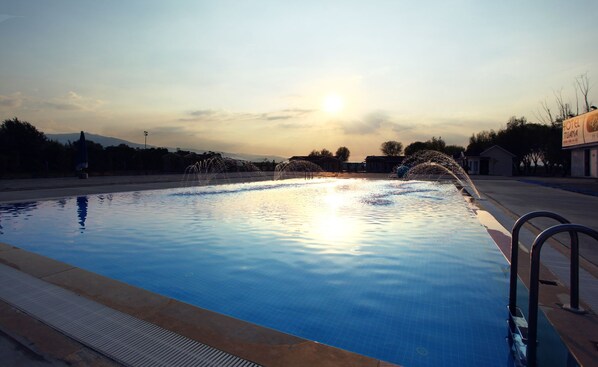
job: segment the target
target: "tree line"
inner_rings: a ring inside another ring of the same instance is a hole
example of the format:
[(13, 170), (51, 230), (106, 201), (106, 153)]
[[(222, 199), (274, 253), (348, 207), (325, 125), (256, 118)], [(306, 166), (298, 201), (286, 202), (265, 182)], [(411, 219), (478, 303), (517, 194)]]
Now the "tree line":
[(466, 156), (478, 156), (485, 150), (495, 145), (500, 146), (515, 155), (513, 165), (516, 173), (520, 175), (533, 175), (538, 174), (538, 168), (544, 166), (543, 173), (551, 175), (566, 174), (570, 166), (570, 154), (562, 149), (562, 120), (549, 124), (528, 122), (525, 117), (511, 117), (507, 122), (505, 127), (498, 130), (486, 130), (472, 134), (467, 147), (455, 145), (447, 145), (441, 137), (433, 137), (425, 142), (417, 141), (410, 144), (403, 150), (402, 143), (395, 141), (387, 141), (381, 144), (380, 151), (386, 156), (398, 156), (402, 154), (408, 156), (422, 150), (437, 150), (455, 158), (462, 154)]
[(383, 142), (380, 147), (381, 154), (388, 156), (399, 156), (403, 153), (407, 156), (423, 150), (433, 150), (442, 152), (450, 156), (456, 156), (465, 151), (464, 147), (456, 145), (447, 145), (445, 141), (440, 137), (433, 137), (425, 142), (419, 141), (413, 142), (403, 149), (403, 143), (394, 140)]
[[(433, 137), (425, 142), (417, 141), (405, 147), (399, 141), (386, 141), (379, 146), (382, 154), (390, 156), (410, 155), (422, 150), (436, 150), (457, 158), (462, 152), (469, 156), (476, 156), (493, 145), (499, 145), (515, 155), (514, 166), (517, 173), (527, 175), (538, 174), (538, 166), (544, 166), (545, 173), (554, 175), (567, 173), (570, 166), (570, 155), (561, 149), (562, 123), (562, 116), (558, 115), (551, 124), (533, 123), (528, 122), (525, 117), (511, 117), (503, 129), (482, 131), (471, 136), (467, 147), (446, 144), (441, 137)], [(29, 177), (68, 176), (73, 174), (76, 161), (78, 145), (74, 142), (63, 144), (49, 139), (29, 123), (13, 118), (4, 121), (0, 127), (0, 177)], [(104, 147), (100, 144), (87, 140), (87, 147), (90, 172), (95, 175), (123, 174), (180, 173), (189, 165), (218, 154), (211, 152), (200, 154), (179, 150), (171, 153), (165, 148), (134, 148), (124, 145)], [(348, 161), (351, 152), (346, 146), (340, 146), (334, 154), (327, 149), (313, 150), (308, 157), (333, 157), (342, 162)], [(277, 162), (255, 162), (261, 170), (273, 170)]]
[(346, 146), (342, 146), (337, 149), (335, 154), (328, 150), (329, 149), (324, 148), (320, 150), (312, 150), (308, 156), (309, 157), (333, 157), (337, 159), (341, 162), (347, 162), (350, 156), (350, 151)]
[[(37, 177), (70, 176), (74, 174), (78, 149), (77, 141), (64, 144), (49, 139), (28, 122), (14, 118), (5, 120), (0, 126), (0, 177)], [(219, 154), (212, 152), (208, 152), (201, 154), (180, 150), (171, 153), (165, 148), (133, 148), (124, 144), (113, 146), (104, 147), (100, 144), (87, 140), (89, 170), (94, 175), (170, 173), (182, 173), (190, 164)], [(270, 162), (262, 165), (266, 168), (272, 166)]]
[(403, 150), (403, 144), (393, 140), (382, 143), (380, 149), (384, 155), (397, 156), (403, 153), (407, 156), (422, 150), (436, 150), (456, 158), (462, 151), (466, 156), (477, 156), (485, 150), (495, 145), (500, 146), (515, 155), (513, 162), (515, 173), (521, 175), (534, 175), (539, 173), (539, 168), (543, 166), (543, 173), (550, 175), (566, 175), (570, 172), (571, 158), (569, 152), (562, 149), (562, 124), (564, 120), (590, 111), (596, 108), (590, 100), (591, 83), (587, 72), (576, 77), (573, 85), (575, 92), (575, 103), (568, 102), (563, 96), (562, 90), (554, 92), (554, 108), (545, 100), (540, 103), (540, 109), (536, 117), (539, 122), (530, 122), (524, 117), (511, 117), (507, 122), (505, 127), (497, 130), (486, 130), (472, 134), (467, 147), (448, 145), (440, 138), (435, 137), (424, 142), (417, 141), (410, 144)]

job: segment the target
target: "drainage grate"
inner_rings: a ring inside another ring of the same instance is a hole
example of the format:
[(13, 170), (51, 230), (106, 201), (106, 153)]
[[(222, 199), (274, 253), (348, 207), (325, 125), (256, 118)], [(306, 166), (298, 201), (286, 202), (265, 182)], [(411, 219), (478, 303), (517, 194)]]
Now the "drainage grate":
[(255, 367), (259, 365), (203, 344), (150, 323), (77, 295), (72, 292), (49, 283), (2, 264), (0, 264), (0, 298), (17, 308), (78, 341), (123, 364), (133, 366), (198, 366)]

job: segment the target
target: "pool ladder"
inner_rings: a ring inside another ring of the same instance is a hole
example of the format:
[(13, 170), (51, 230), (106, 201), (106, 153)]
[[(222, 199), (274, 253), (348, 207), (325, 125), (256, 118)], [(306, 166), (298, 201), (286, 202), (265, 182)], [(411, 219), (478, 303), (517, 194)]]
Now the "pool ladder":
[[(579, 314), (587, 312), (579, 306), (579, 246), (578, 233), (583, 233), (598, 241), (598, 231), (579, 224), (572, 224), (565, 218), (555, 213), (544, 211), (535, 211), (521, 216), (515, 223), (511, 232), (511, 254), (509, 304), (509, 336), (516, 361), (520, 366), (536, 366), (537, 352), (537, 328), (540, 256), (541, 249), (546, 240), (559, 233), (569, 232), (571, 240), (570, 281), (570, 303), (563, 306), (563, 309)], [(519, 233), (522, 226), (531, 219), (540, 217), (556, 219), (555, 220), (561, 223), (544, 230), (535, 238), (530, 251), (530, 282), (528, 311), (529, 323), (522, 312), (516, 305), (517, 293)]]

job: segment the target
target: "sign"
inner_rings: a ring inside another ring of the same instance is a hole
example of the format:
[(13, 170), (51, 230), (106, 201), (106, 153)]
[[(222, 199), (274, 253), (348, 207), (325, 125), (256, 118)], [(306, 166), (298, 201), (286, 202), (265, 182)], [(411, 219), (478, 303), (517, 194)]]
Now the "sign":
[(584, 139), (586, 143), (598, 143), (598, 109), (592, 112), (594, 113), (589, 114), (586, 120), (584, 135)]
[(598, 110), (595, 110), (563, 121), (562, 147), (568, 147), (592, 143), (598, 143)]

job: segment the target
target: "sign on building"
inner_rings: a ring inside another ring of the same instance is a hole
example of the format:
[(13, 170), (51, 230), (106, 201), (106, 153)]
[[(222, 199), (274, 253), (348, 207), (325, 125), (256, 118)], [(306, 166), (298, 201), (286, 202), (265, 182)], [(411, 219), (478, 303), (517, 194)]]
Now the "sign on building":
[(563, 148), (593, 143), (598, 143), (598, 110), (594, 110), (594, 111), (568, 119), (563, 122), (563, 127), (562, 144)]

